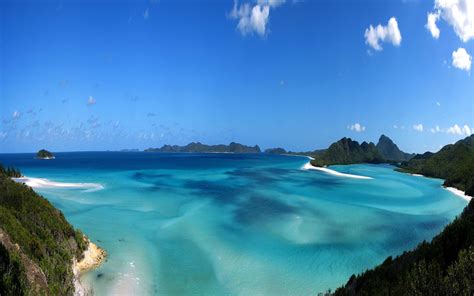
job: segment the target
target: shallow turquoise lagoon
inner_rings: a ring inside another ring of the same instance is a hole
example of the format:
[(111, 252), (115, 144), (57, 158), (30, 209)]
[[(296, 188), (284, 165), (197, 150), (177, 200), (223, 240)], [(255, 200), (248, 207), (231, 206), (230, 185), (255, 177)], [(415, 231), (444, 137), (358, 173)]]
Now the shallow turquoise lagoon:
[(98, 295), (311, 295), (343, 285), (350, 276), (382, 262), (387, 256), (399, 254), (425, 240), (429, 240), (460, 213), (467, 202), (442, 188), (442, 180), (417, 177), (395, 172), (390, 165), (356, 165), (331, 167), (341, 172), (372, 177), (368, 180), (335, 176), (317, 171), (300, 169), (308, 160), (302, 157), (261, 155), (207, 154), (180, 154), (90, 152), (86, 153), (58, 153), (55, 160), (34, 160), (32, 154), (0, 154), (0, 162), (18, 167), (29, 177), (38, 177), (60, 182), (98, 183), (105, 187), (101, 190), (52, 188), (35, 189), (64, 212), (67, 219), (109, 252), (108, 261), (98, 269), (83, 276), (82, 281)]

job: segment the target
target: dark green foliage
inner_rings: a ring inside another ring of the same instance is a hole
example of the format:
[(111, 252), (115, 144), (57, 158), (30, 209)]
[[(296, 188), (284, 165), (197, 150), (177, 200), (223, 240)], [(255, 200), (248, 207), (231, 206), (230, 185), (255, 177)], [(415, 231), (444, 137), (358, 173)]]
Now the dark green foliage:
[(29, 290), (26, 281), (25, 283), (26, 276), (25, 272), (18, 255), (12, 252), (8, 252), (8, 250), (0, 243), (0, 295), (20, 295), (27, 294), (26, 292)]
[(222, 145), (224, 144), (216, 145), (209, 145), (203, 144), (199, 142), (193, 142), (185, 146), (171, 145), (165, 145), (160, 148), (151, 148), (145, 149), (145, 152), (150, 152), (173, 153), (218, 153), (216, 152), (225, 153), (223, 152), (232, 153), (260, 153), (261, 151), (258, 145), (253, 147), (244, 145), (238, 143), (232, 142), (228, 145)]
[(433, 154), (429, 152), (421, 155), (419, 154), (408, 161), (402, 162), (399, 168), (403, 171), (420, 174), (427, 176), (445, 179), (444, 186), (455, 187), (466, 192), (467, 195), (474, 196), (474, 135), (471, 136), (459, 141), (452, 145), (446, 145), (438, 152)]
[(18, 178), (22, 177), (21, 173), (18, 169), (7, 167), (8, 168), (2, 167), (4, 166), (0, 164), (0, 175), (4, 175), (8, 177), (11, 177)]
[(44, 149), (42, 149), (38, 151), (36, 156), (38, 157), (36, 158), (52, 158), (55, 156), (52, 153)]
[[(72, 280), (73, 276), (71, 264), (74, 256), (80, 258), (86, 247), (81, 233), (76, 231), (66, 220), (61, 212), (55, 208), (45, 199), (37, 194), (28, 186), (14, 182), (3, 173), (0, 173), (0, 226), (10, 237), (13, 242), (19, 245), (21, 251), (41, 268), (46, 277), (50, 293), (54, 295), (68, 295), (73, 293), (74, 289)], [(8, 289), (24, 288), (24, 285), (18, 286), (18, 282), (22, 283), (26, 282), (20, 270), (30, 268), (26, 266), (16, 266), (17, 262), (11, 254), (7, 256), (4, 251), (1, 260), (10, 260), (4, 265), (12, 270), (7, 282), (11, 283), (0, 289), (0, 295), (4, 295)]]
[(319, 166), (337, 164), (371, 163), (381, 163), (385, 161), (384, 159), (378, 151), (373, 143), (364, 142), (361, 144), (349, 138), (344, 138), (332, 144), (331, 144), (329, 148), (323, 152), (315, 156), (315, 159), (310, 162), (314, 165)]
[(265, 150), (265, 153), (272, 154), (285, 154), (288, 152), (285, 149), (281, 148), (270, 148)]
[(414, 155), (406, 153), (405, 153), (398, 148), (398, 147), (391, 139), (384, 135), (381, 135), (377, 144), (376, 147), (379, 152), (384, 159), (393, 162), (398, 162), (408, 160)]
[(357, 276), (353, 275), (345, 286), (337, 289), (334, 295), (473, 295), (474, 291), (474, 199), (469, 204), (458, 218), (449, 225), (429, 243), (423, 242), (413, 251), (406, 252), (394, 259), (390, 257), (382, 264)]

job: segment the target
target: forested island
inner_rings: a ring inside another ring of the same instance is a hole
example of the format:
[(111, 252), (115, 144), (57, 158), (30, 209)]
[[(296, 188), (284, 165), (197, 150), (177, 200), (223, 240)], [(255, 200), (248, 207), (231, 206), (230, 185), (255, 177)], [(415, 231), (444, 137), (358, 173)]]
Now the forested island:
[(83, 257), (84, 251), (88, 248), (89, 242), (79, 230), (75, 230), (66, 220), (62, 212), (52, 206), (50, 202), (33, 191), (30, 187), (13, 181), (10, 177), (17, 177), (22, 175), (17, 169), (0, 167), (0, 295), (73, 295), (76, 289), (74, 283), (76, 279), (73, 270), (73, 259), (79, 260)]
[(238, 143), (232, 142), (228, 145), (221, 144), (217, 145), (209, 145), (203, 144), (199, 142), (193, 142), (185, 146), (171, 145), (165, 145), (160, 148), (150, 148), (143, 150), (146, 152), (174, 153), (260, 153), (261, 151), (258, 145), (253, 146), (248, 146)]
[(36, 155), (36, 158), (41, 159), (54, 159), (55, 157), (52, 153), (44, 149), (42, 149), (38, 151)]

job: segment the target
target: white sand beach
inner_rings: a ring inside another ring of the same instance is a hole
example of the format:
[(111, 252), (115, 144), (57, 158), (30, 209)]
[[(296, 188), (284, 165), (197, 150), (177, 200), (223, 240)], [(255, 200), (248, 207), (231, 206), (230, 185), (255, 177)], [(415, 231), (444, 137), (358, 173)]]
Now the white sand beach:
[(80, 188), (89, 189), (86, 191), (93, 191), (100, 190), (104, 188), (101, 184), (91, 183), (77, 183), (57, 182), (49, 180), (44, 178), (40, 178), (28, 177), (25, 176), (20, 178), (11, 178), (16, 182), (25, 184), (33, 188)]
[(460, 190), (453, 187), (444, 187), (445, 189), (462, 198), (468, 201), (470, 201), (473, 197), (470, 196), (465, 194), (465, 192)]
[(316, 170), (320, 171), (336, 176), (351, 178), (358, 179), (373, 179), (373, 178), (365, 176), (356, 175), (352, 174), (343, 173), (330, 169), (326, 167), (316, 167), (310, 164), (312, 163), (309, 162), (304, 165), (303, 165), (302, 169), (307, 170)]
[(84, 251), (82, 259), (78, 263), (74, 257), (73, 264), (74, 281), (75, 291), (74, 295), (81, 296), (90, 295), (91, 293), (80, 281), (80, 276), (84, 273), (88, 271), (96, 268), (102, 264), (105, 260), (107, 255), (106, 252), (88, 239), (84, 237), (84, 239), (88, 240), (88, 248)]

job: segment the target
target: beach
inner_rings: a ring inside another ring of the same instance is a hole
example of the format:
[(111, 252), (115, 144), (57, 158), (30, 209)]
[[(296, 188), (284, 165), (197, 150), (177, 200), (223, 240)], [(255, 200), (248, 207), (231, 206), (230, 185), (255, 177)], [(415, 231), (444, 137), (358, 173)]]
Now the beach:
[(329, 174), (336, 176), (351, 178), (358, 179), (373, 179), (373, 178), (365, 176), (351, 174), (343, 173), (330, 169), (326, 167), (318, 167), (314, 166), (309, 162), (304, 165), (303, 165), (302, 169), (307, 170), (316, 170)]
[(470, 201), (473, 197), (470, 196), (465, 194), (465, 192), (460, 190), (453, 187), (444, 187), (445, 189), (458, 196), (468, 201)]
[(40, 178), (28, 177), (24, 176), (19, 178), (12, 178), (15, 182), (22, 183), (32, 188), (81, 188), (85, 189), (89, 191), (96, 190), (100, 190), (104, 188), (101, 184), (91, 183), (80, 183), (60, 182), (52, 181), (45, 178)]
[(89, 238), (84, 237), (84, 239), (88, 241), (88, 248), (84, 251), (82, 260), (78, 261), (74, 257), (73, 264), (74, 281), (75, 291), (75, 295), (79, 296), (88, 295), (90, 294), (90, 289), (88, 289), (82, 284), (80, 280), (80, 276), (86, 272), (98, 267), (106, 260), (107, 254), (104, 249), (99, 247), (88, 239)]

